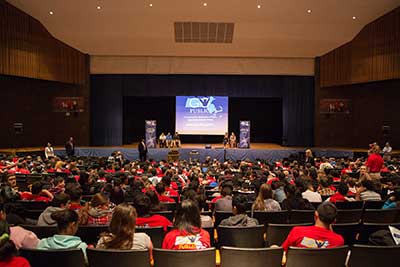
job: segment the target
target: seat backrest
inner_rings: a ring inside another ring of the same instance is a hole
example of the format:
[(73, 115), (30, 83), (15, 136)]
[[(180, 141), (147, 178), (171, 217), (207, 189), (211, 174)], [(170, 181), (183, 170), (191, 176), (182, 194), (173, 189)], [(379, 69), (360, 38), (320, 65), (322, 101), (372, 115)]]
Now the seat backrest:
[(220, 246), (226, 246), (248, 248), (255, 248), (264, 247), (264, 225), (257, 225), (259, 226), (245, 227), (223, 226), (219, 226), (217, 230), (218, 234), (218, 242)]
[(159, 267), (212, 267), (216, 267), (215, 256), (215, 248), (211, 248), (200, 250), (167, 250), (155, 248), (153, 250), (154, 266)]
[(253, 214), (253, 218), (256, 218), (260, 224), (268, 225), (269, 223), (276, 224), (283, 224), (288, 223), (289, 217), (289, 213), (286, 209), (281, 211), (254, 211)]
[(343, 209), (345, 210), (340, 209), (338, 211), (337, 209), (336, 223), (359, 223), (361, 219), (363, 212), (363, 210), (361, 209)]
[(341, 246), (343, 247), (329, 248), (296, 248), (290, 247), (288, 251), (287, 256), (286, 267), (340, 267), (345, 266), (345, 263), (348, 251), (348, 246)]
[(347, 201), (339, 202), (339, 201), (335, 203), (337, 209), (343, 209), (341, 210), (348, 209), (362, 209), (364, 204), (364, 202), (362, 201)]
[(290, 218), (289, 222), (292, 224), (310, 223), (314, 223), (314, 217), (315, 211), (313, 210), (291, 210), (290, 213)]
[[(214, 228), (215, 227), (202, 227), (202, 229), (208, 232), (210, 236), (210, 242), (211, 246), (214, 246), (215, 245)], [(168, 232), (172, 230), (175, 227), (171, 226), (168, 226)]]
[(361, 223), (345, 223), (341, 224), (335, 223), (336, 224), (332, 224), (333, 231), (336, 233), (341, 235), (344, 239), (346, 245), (352, 245), (356, 243), (356, 239), (357, 235), (360, 231), (361, 227)]
[(98, 249), (88, 248), (87, 252), (89, 267), (124, 267), (137, 266), (141, 267), (150, 266), (150, 258), (148, 250), (126, 250), (104, 249)]
[(138, 232), (142, 232), (147, 234), (151, 239), (154, 247), (157, 248), (161, 248), (165, 233), (164, 234), (164, 230), (162, 226), (158, 226), (160, 227), (136, 227), (135, 231)]
[(27, 230), (31, 231), (36, 234), (36, 236), (40, 239), (50, 237), (56, 234), (57, 234), (57, 227), (55, 226), (46, 226), (28, 225), (19, 225), (22, 227)]
[(165, 208), (169, 211), (175, 211), (177, 206), (176, 202), (172, 203), (166, 202), (161, 202), (160, 205), (164, 207), (167, 207)]
[(351, 253), (348, 264), (349, 267), (373, 267), (380, 266), (384, 267), (389, 266), (398, 266), (398, 263), (396, 264), (398, 257), (400, 254), (400, 246), (374, 246), (358, 245), (354, 245), (351, 250)]
[(160, 215), (166, 217), (168, 220), (172, 222), (174, 219), (174, 211), (171, 211), (167, 210), (169, 211), (156, 211), (150, 213), (153, 215), (155, 214)]
[(230, 212), (216, 211), (214, 215), (215, 217), (215, 224), (213, 224), (217, 227), (220, 224), (222, 220), (229, 218), (229, 217), (234, 215), (232, 214), (234, 213)]
[(281, 246), (286, 239), (289, 233), (292, 229), (293, 227), (298, 226), (309, 226), (313, 224), (268, 224), (267, 229), (266, 235), (267, 237), (267, 244), (268, 246), (275, 245)]
[(361, 226), (361, 228), (357, 241), (358, 244), (367, 244), (368, 242), (369, 236), (373, 233), (380, 230), (386, 230), (390, 229), (387, 227), (390, 225), (400, 229), (400, 224), (396, 224), (378, 223), (363, 223)]
[(400, 209), (365, 209), (362, 220), (367, 223), (396, 223), (398, 216), (400, 212)]
[(82, 250), (80, 249), (56, 250), (50, 250), (28, 249), (20, 249), (20, 255), (28, 260), (31, 266), (32, 267), (55, 267), (53, 266), (62, 267), (68, 267), (72, 266), (77, 267), (85, 267), (85, 261)]
[(283, 248), (245, 248), (225, 247), (221, 247), (220, 251), (221, 257), (221, 267), (249, 267), (247, 266), (256, 267), (277, 266), (281, 266), (283, 254)]
[(76, 236), (79, 236), (84, 243), (96, 245), (102, 233), (108, 232), (108, 226), (106, 225), (80, 225), (78, 229)]
[(364, 209), (382, 209), (383, 206), (385, 201), (381, 200), (377, 200), (379, 201), (365, 201), (364, 204)]

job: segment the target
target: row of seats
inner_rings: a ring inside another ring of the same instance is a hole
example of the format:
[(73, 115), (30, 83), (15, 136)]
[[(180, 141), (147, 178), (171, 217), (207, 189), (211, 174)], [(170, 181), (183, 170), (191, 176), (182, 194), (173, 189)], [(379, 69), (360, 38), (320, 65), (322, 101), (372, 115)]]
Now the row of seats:
[[(154, 248), (152, 253), (155, 267), (214, 267), (219, 264), (222, 267), (266, 267), (264, 266), (278, 267), (282, 266), (283, 248), (268, 248), (250, 249), (242, 248), (222, 247), (220, 250), (220, 261), (216, 263), (216, 248), (191, 251), (167, 250)], [(286, 267), (341, 267), (346, 265), (349, 267), (361, 267), (394, 266), (397, 258), (400, 252), (400, 246), (386, 247), (367, 246), (361, 245), (356, 245), (351, 247), (346, 246), (335, 248), (317, 249), (293, 248), (289, 248), (286, 258)], [(145, 267), (150, 267), (150, 256), (148, 250), (104, 250), (88, 248), (87, 252), (89, 267), (126, 267), (130, 266)], [(29, 260), (32, 267), (68, 267), (72, 266), (79, 267), (84, 267), (85, 265), (83, 254), (80, 249), (62, 250), (47, 250), (21, 249), (21, 255)], [(350, 258), (348, 256), (350, 249)]]

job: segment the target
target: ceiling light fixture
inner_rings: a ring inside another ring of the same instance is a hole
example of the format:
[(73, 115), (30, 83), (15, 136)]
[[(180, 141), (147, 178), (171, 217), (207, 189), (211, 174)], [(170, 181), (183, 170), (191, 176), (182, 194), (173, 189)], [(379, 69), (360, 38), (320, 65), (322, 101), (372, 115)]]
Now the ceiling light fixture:
[(50, 11), (49, 14), (52, 15), (55, 13), (52, 11)]
[(311, 14), (309, 13), (312, 13), (312, 11), (313, 10), (309, 9), (308, 8), (307, 13)]
[(352, 19), (355, 20), (358, 18), (355, 16), (353, 16)]
[(97, 6), (97, 9), (100, 10), (101, 8), (101, 6)]
[(261, 5), (257, 5), (257, 8), (260, 9), (261, 7)]
[(207, 5), (207, 3), (203, 3), (203, 6), (206, 7)]
[(153, 7), (153, 4), (151, 3), (150, 2), (149, 7)]

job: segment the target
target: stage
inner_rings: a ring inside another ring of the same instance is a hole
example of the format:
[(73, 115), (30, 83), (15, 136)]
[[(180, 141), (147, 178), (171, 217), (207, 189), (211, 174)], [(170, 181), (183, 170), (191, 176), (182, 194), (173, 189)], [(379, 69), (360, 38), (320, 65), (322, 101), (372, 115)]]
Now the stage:
[[(221, 161), (226, 160), (243, 160), (247, 159), (254, 161), (258, 159), (262, 159), (270, 161), (274, 161), (293, 156), (305, 151), (306, 148), (300, 147), (285, 147), (277, 144), (267, 143), (252, 143), (250, 149), (243, 149), (237, 148), (227, 149), (223, 149), (222, 144), (211, 144), (211, 149), (206, 149), (204, 144), (182, 144), (182, 147), (178, 149), (179, 153), (179, 158), (184, 160), (195, 159), (204, 160), (207, 156), (217, 159)], [(127, 160), (136, 160), (139, 156), (137, 148), (137, 144), (133, 144), (115, 147), (75, 147), (75, 156), (100, 157), (109, 157), (113, 151), (121, 151)], [(359, 153), (366, 154), (366, 150), (343, 148), (312, 148), (313, 152), (316, 157), (322, 157), (353, 158), (355, 153)], [(21, 148), (17, 149), (0, 149), (1, 152), (16, 153), (21, 156), (29, 154), (44, 155), (44, 148)], [(166, 148), (150, 148), (148, 151), (148, 159), (153, 159), (157, 161), (166, 160), (170, 149)], [(55, 147), (55, 154), (61, 156), (65, 156), (65, 151), (63, 147)]]

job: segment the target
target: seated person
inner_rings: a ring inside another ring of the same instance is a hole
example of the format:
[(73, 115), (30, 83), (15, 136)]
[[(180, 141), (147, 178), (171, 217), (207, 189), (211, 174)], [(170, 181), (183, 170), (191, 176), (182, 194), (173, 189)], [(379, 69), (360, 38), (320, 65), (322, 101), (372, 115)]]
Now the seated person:
[(347, 196), (349, 189), (346, 183), (343, 182), (338, 185), (337, 192), (326, 200), (327, 201), (329, 201), (333, 203), (340, 202), (354, 201), (354, 199), (352, 198), (348, 198)]
[(84, 207), (81, 205), (82, 195), (82, 190), (77, 186), (73, 184), (69, 184), (66, 189), (65, 193), (69, 195), (70, 197), (70, 202), (69, 209), (71, 210), (78, 211)]
[(253, 205), (252, 206), (252, 213), (255, 211), (277, 211), (281, 210), (280, 204), (275, 200), (273, 198), (273, 193), (272, 189), (270, 185), (263, 183), (260, 188), (258, 195)]
[(228, 212), (232, 211), (232, 197), (233, 185), (230, 183), (224, 183), (222, 186), (221, 197), (215, 201), (215, 211), (228, 211)]
[(16, 255), (18, 255), (17, 249), (14, 243), (10, 238), (11, 234), (10, 228), (5, 220), (1, 220), (0, 223), (0, 267), (30, 267), (30, 265), (28, 261), (24, 258)]
[(41, 239), (36, 249), (52, 250), (59, 249), (65, 249), (80, 248), (83, 252), (86, 259), (86, 252), (87, 244), (83, 242), (79, 237), (75, 236), (78, 229), (78, 222), (79, 218), (77, 213), (68, 209), (63, 210), (52, 213), (52, 219), (56, 221), (57, 223), (58, 234), (57, 234), (52, 237)]
[(135, 228), (136, 218), (137, 217), (135, 209), (128, 204), (124, 203), (117, 206), (114, 211), (110, 224), (109, 228), (109, 232), (102, 235), (97, 244), (96, 248), (107, 249), (115, 249), (130, 250), (147, 249), (151, 251), (153, 247), (150, 237), (145, 233), (141, 233), (135, 232)]
[(289, 247), (321, 248), (327, 248), (336, 247), (344, 245), (344, 240), (342, 236), (333, 232), (331, 226), (335, 221), (337, 214), (337, 210), (334, 204), (329, 202), (325, 202), (319, 205), (314, 217), (315, 219), (315, 226), (298, 226), (293, 228), (290, 232), (287, 238), (282, 245), (283, 249), (287, 251)]
[(175, 132), (174, 137), (173, 135), (173, 140), (174, 146), (179, 148), (181, 145), (180, 137), (179, 136), (178, 132)]
[(318, 188), (318, 182), (314, 181), (306, 181), (305, 184), (306, 191), (302, 193), (302, 198), (306, 199), (310, 202), (322, 202), (322, 198), (320, 194), (317, 192), (316, 191)]
[(359, 201), (380, 201), (381, 199), (381, 195), (376, 192), (375, 191), (375, 186), (372, 180), (363, 180), (361, 181), (361, 185), (358, 189), (355, 198)]
[(112, 216), (113, 211), (111, 207), (110, 203), (107, 197), (100, 193), (96, 193), (92, 198), (88, 206), (80, 210), (80, 224), (97, 225), (105, 225), (110, 223)]
[(175, 200), (171, 198), (166, 195), (165, 187), (164, 183), (161, 182), (157, 184), (155, 188), (158, 195), (158, 198), (160, 202), (175, 203)]
[(400, 189), (398, 189), (391, 193), (390, 196), (384, 204), (382, 208), (385, 209), (395, 208), (399, 208), (400, 206)]
[(149, 197), (143, 194), (139, 194), (134, 200), (134, 205), (136, 209), (137, 213), (136, 224), (137, 226), (152, 227), (163, 226), (164, 231), (167, 232), (167, 228), (168, 226), (172, 226), (172, 222), (169, 221), (166, 217), (156, 214), (152, 215), (150, 214), (151, 208), (151, 201)]
[(319, 191), (318, 189), (318, 193), (322, 196), (331, 196), (335, 194), (335, 191), (332, 189), (330, 184), (329, 183), (328, 178), (325, 177), (321, 179), (320, 182), (321, 187)]
[(248, 200), (246, 196), (242, 195), (238, 194), (240, 195), (235, 196), (232, 201), (232, 210), (233, 216), (230, 217), (221, 221), (220, 226), (228, 226), (249, 227), (258, 225), (257, 219), (252, 218), (247, 215), (246, 213)]
[(293, 209), (298, 210), (314, 210), (313, 206), (308, 200), (303, 198), (302, 195), (299, 190), (296, 186), (291, 184), (287, 184), (284, 188), (284, 190), (286, 194), (286, 199), (283, 200), (282, 205), (281, 205), (283, 210), (289, 210), (289, 211)]
[[(186, 190), (184, 194), (184, 199), (189, 199), (193, 201), (198, 205), (200, 212), (202, 212), (206, 204), (204, 195), (200, 195), (196, 193), (193, 189), (188, 189), (190, 190)], [(206, 227), (214, 227), (213, 220), (210, 216), (201, 214), (201, 225), (203, 228)]]
[(70, 196), (64, 193), (58, 193), (53, 199), (50, 204), (50, 206), (45, 209), (40, 215), (38, 219), (37, 225), (40, 226), (55, 226), (57, 222), (51, 217), (52, 213), (63, 210), (69, 207)]
[(60, 177), (56, 177), (54, 180), (54, 187), (50, 188), (49, 191), (54, 197), (57, 194), (61, 193), (65, 191), (65, 183), (64, 178)]
[(179, 206), (176, 212), (174, 224), (174, 229), (167, 233), (163, 241), (162, 247), (163, 249), (186, 250), (197, 250), (201, 249), (210, 248), (210, 236), (208, 232), (201, 228), (201, 221), (199, 208), (195, 202), (191, 200), (184, 200)]
[(1, 199), (5, 202), (13, 202), (20, 199), (20, 193), (18, 192), (18, 188), (16, 180), (16, 177), (14, 173), (7, 173), (5, 177), (4, 178), (4, 183), (1, 188)]
[(36, 182), (32, 184), (31, 188), (31, 192), (25, 192), (21, 193), (21, 199), (24, 200), (34, 201), (41, 202), (48, 202), (52, 200), (53, 199), (53, 195), (47, 190), (43, 189), (43, 186), (41, 182)]

